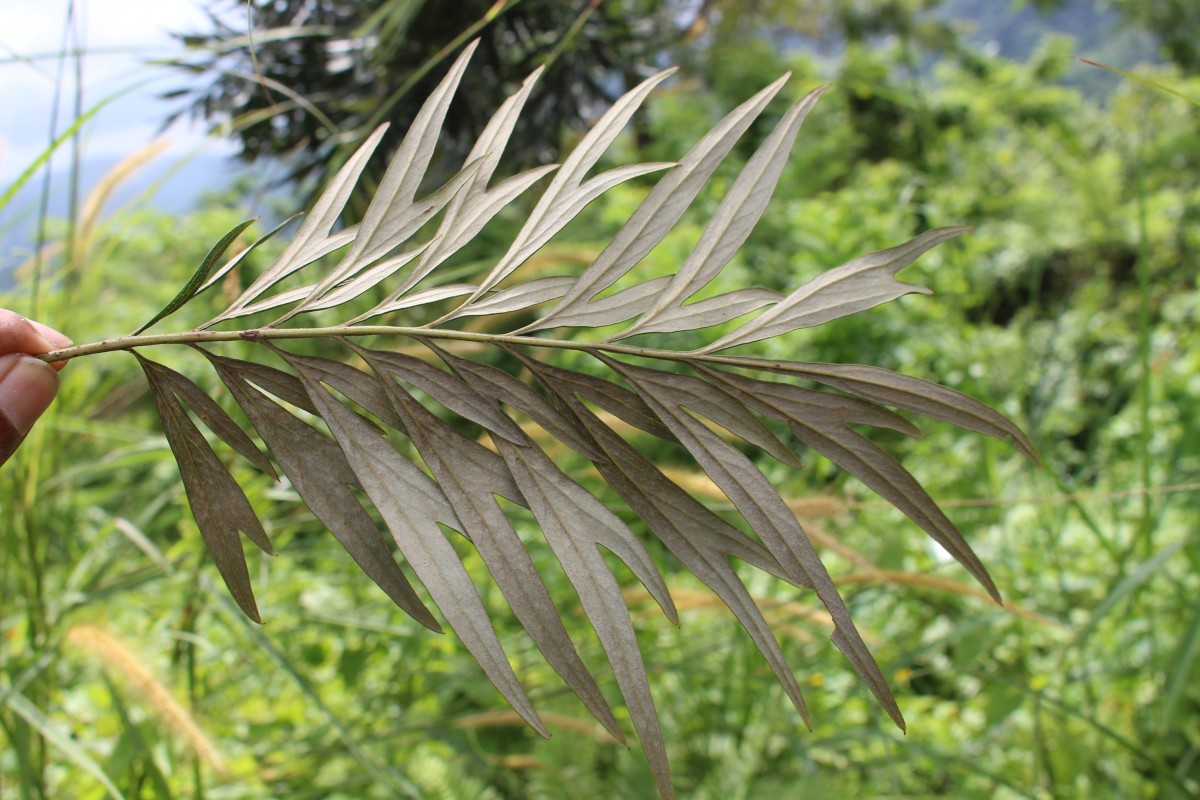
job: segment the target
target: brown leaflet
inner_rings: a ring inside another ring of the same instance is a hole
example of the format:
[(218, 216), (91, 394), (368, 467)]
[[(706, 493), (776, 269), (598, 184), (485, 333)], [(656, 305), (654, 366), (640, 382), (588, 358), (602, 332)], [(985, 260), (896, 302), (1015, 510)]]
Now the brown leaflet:
[(457, 374), (484, 396), (524, 412), (559, 441), (593, 460), (603, 457), (587, 437), (581, 436), (577, 428), (556, 411), (545, 398), (518, 379), (494, 367), (473, 362), (453, 355), (427, 340), (426, 345), (434, 352)]
[(788, 384), (778, 384), (705, 368), (704, 372), (736, 393), (739, 399), (762, 413), (786, 421), (799, 439), (849, 472), (904, 513), (940, 544), (973, 575), (996, 601), (1000, 602), (999, 592), (985, 568), (961, 534), (914, 477), (888, 453), (850, 428), (847, 423), (869, 423), (880, 414), (871, 411), (889, 413), (860, 400), (812, 391)]
[[(333, 441), (268, 398), (248, 383), (273, 368), (245, 369), (246, 363), (206, 354), (231, 392), (306, 505), (338, 540), (361, 568), (398, 606), (431, 630), (441, 632), (440, 626), (424, 605), (396, 563), (385, 541), (349, 487), (358, 485), (354, 473)], [(306, 393), (304, 405), (316, 410)]]
[(287, 352), (272, 344), (266, 343), (274, 352), (293, 366), (302, 361), (310, 378), (330, 385), (388, 425), (407, 434), (402, 421), (394, 412), (385, 392), (373, 376), (343, 362), (323, 358), (300, 356)]
[[(630, 620), (620, 590), (595, 545), (601, 545), (621, 558), (654, 596), (672, 621), (678, 624), (677, 614), (661, 578), (636, 538), (606, 507), (566, 476), (531, 441), (523, 449), (497, 439), (496, 443), (523, 491), (535, 491), (537, 497), (528, 501), (555, 553), (579, 595), (586, 614), (600, 638), (656, 776), (656, 781), (664, 797), (673, 796), (657, 715)], [(549, 428), (576, 428), (575, 438), (592, 438), (552, 408), (541, 396), (504, 374), (443, 354), (443, 358), (454, 359), (451, 367), (461, 367), (469, 381), (478, 374), (507, 387), (505, 401), (530, 414), (546, 420)], [(513, 349), (511, 353), (532, 368), (539, 365)], [(586, 450), (596, 451), (595, 443), (586, 445)], [(620, 392), (629, 391), (608, 383)]]
[(1036, 450), (1023, 432), (1003, 415), (964, 393), (945, 386), (878, 367), (864, 365), (793, 362), (739, 357), (719, 362), (734, 367), (791, 375), (823, 384), (869, 400), (910, 411), (998, 439), (1011, 438), (1018, 450), (1037, 463), (1041, 462)]
[[(333, 387), (404, 435), (409, 435), (408, 425), (396, 411), (383, 381), (376, 374), (363, 372), (345, 363), (309, 356), (296, 355), (277, 348), (273, 348), (279, 356), (296, 367), (304, 367), (310, 378)], [(496, 483), (495, 492), (516, 503), (522, 503), (521, 492), (511, 480), (500, 457), (475, 441), (467, 440), (457, 453), (464, 465), (493, 476)], [(343, 344), (357, 353), (374, 353), (374, 350), (364, 350), (343, 338)], [(458, 390), (465, 393), (468, 387), (458, 380)], [(455, 380), (451, 375), (443, 374), (446, 380)], [(430, 369), (438, 368), (426, 365)]]
[(230, 374), (238, 376), (240, 382), (252, 383), (279, 399), (316, 416), (316, 410), (299, 380), (293, 375), (263, 364), (217, 356), (201, 348), (197, 348), (216, 367), (224, 367)]
[(462, 525), (462, 531), (472, 540), (509, 605), (548, 661), (591, 712), (619, 742), (625, 739), (608, 705), (568, 635), (558, 613), (526, 549), (493, 496), (515, 494), (507, 489), (515, 485), (503, 460), (489, 469), (472, 463), (468, 451), (480, 447), (427, 410), (387, 376), (388, 368), (375, 359), (375, 354), (357, 350), (375, 371), (397, 415), (403, 420), (413, 442), (441, 488)]
[(585, 613), (601, 641), (654, 774), (659, 793), (664, 799), (674, 797), (661, 729), (631, 619), (620, 590), (597, 545), (610, 550), (628, 565), (677, 625), (677, 614), (661, 579), (645, 551), (620, 520), (585, 489), (570, 479), (536, 446), (519, 447), (499, 436), (493, 439), (533, 511), (551, 547), (578, 594)]
[[(674, 434), (658, 418), (638, 394), (609, 381), (583, 373), (563, 370), (559, 376), (562, 382), (569, 385), (569, 391), (587, 399), (634, 427), (668, 441), (676, 441)], [(518, 349), (502, 344), (501, 348), (517, 359), (525, 361), (525, 357)]]
[(728, 392), (712, 384), (690, 375), (643, 369), (637, 375), (642, 386), (649, 388), (661, 397), (669, 396), (676, 405), (684, 406), (706, 417), (742, 439), (764, 450), (782, 463), (798, 469), (802, 467), (796, 456), (787, 449), (746, 406)]
[[(565, 425), (577, 425), (588, 437), (589, 447), (598, 453), (600, 460), (607, 460), (615, 448), (630, 458), (617, 465), (625, 472), (636, 471), (647, 483), (634, 482), (656, 498), (660, 488), (676, 506), (673, 512), (687, 516), (686, 524), (674, 526), (687, 529), (696, 528), (695, 535), (702, 538), (706, 548), (735, 557), (784, 580), (790, 580), (775, 559), (760, 545), (727, 523), (671, 480), (582, 404), (572, 392), (571, 372), (527, 358), (523, 360), (543, 384), (563, 403), (571, 421), (564, 420)], [(593, 463), (600, 467), (597, 459), (592, 457)], [(580, 409), (588, 411), (586, 415), (580, 413)], [(555, 410), (555, 415), (564, 416)]]
[(384, 368), (378, 372), (382, 376), (385, 370), (421, 390), (450, 410), (471, 421), (514, 442), (523, 442), (523, 435), (517, 425), (499, 409), (494, 400), (481, 395), (453, 375), (429, 363), (413, 357), (393, 352), (361, 350), (355, 347), (359, 354)]
[(586, 427), (607, 458), (595, 465), (606, 481), (634, 510), (677, 558), (724, 601), (747, 631), (780, 681), (804, 722), (811, 730), (811, 718), (798, 685), (769, 626), (727, 559), (732, 554), (782, 578), (782, 570), (770, 554), (713, 513), (671, 481), (573, 396), (564, 393), (560, 398), (580, 424)]
[(505, 699), (541, 736), (550, 737), (515, 675), (476, 590), (452, 545), (438, 526), (439, 522), (461, 530), (462, 524), (437, 485), (392, 447), (385, 437), (336, 399), (324, 387), (301, 374), (301, 378), (329, 427), (362, 488), (383, 517), (396, 543), (458, 636)]
[(185, 402), (209, 429), (261, 471), (278, 480), (277, 475), (272, 464), (245, 433), (219, 405), (192, 381), (179, 373), (135, 353), (144, 370), (153, 372), (160, 385), (168, 389)]
[[(302, 364), (312, 378), (335, 388), (386, 424), (407, 435), (409, 431), (403, 420), (395, 411), (384, 387), (375, 375), (366, 373), (345, 363), (319, 358), (292, 354), (275, 347), (271, 347), (278, 355), (294, 365)], [(474, 468), (499, 476), (506, 476), (507, 472), (499, 456), (481, 445), (472, 441), (460, 451), (460, 457), (471, 462)], [(496, 492), (518, 503), (522, 502), (519, 491), (510, 479), (500, 485)], [(353, 349), (358, 349), (348, 342), (344, 342)], [(370, 424), (375, 424), (371, 419), (365, 419)]]
[(258, 623), (262, 622), (254, 598), (244, 554), (238, 532), (243, 532), (268, 554), (274, 552), (247, 498), (191, 420), (170, 388), (160, 383), (161, 377), (145, 359), (134, 353), (143, 367), (158, 408), (168, 443), (178, 464), (189, 504), (206, 546), (231, 594), (247, 617)]
[(745, 518), (787, 573), (790, 581), (813, 587), (833, 618), (836, 626), (832, 640), (843, 652), (895, 723), (903, 730), (905, 725), (890, 689), (852, 620), (825, 567), (796, 518), (772, 486), (750, 460), (669, 399), (661, 398), (641, 383), (641, 374), (649, 371), (599, 355), (601, 359), (635, 386), (645, 401), (674, 433)]

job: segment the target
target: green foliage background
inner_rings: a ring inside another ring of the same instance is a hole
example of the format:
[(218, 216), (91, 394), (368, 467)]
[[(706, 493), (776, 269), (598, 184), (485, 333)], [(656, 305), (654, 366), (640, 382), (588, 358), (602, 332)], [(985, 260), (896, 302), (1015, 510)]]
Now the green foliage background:
[[(768, 214), (714, 293), (745, 285), (791, 288), (825, 268), (939, 225), (972, 224), (977, 230), (926, 255), (906, 274), (936, 291), (761, 346), (760, 354), (880, 365), (950, 385), (1001, 408), (1028, 431), (1047, 463), (1038, 470), (1004, 445), (930, 424), (925, 440), (887, 443), (953, 517), (1006, 594), (1005, 609), (981, 600), (902, 516), (815, 457), (801, 473), (769, 472), (815, 534), (910, 723), (901, 737), (824, 641), (829, 631), (807, 599), (763, 575), (750, 580), (791, 661), (810, 677), (814, 732), (805, 730), (746, 635), (664, 557), (660, 561), (684, 618), (678, 631), (656, 617), (645, 597), (630, 593), (681, 796), (701, 798), (814, 797), (1180, 798), (1200, 796), (1200, 352), (1194, 344), (1200, 298), (1200, 213), (1198, 108), (1129, 79), (1088, 94), (1064, 81), (1082, 72), (1068, 40), (1048, 39), (1022, 64), (974, 52), (914, 72), (907, 38), (851, 46), (833, 63), (748, 41), (732, 29), (692, 53), (686, 76), (653, 98), (639, 129), (613, 160), (676, 158), (715, 118), (787, 68), (797, 72), (779, 108), (823, 79), (834, 84), (810, 118)], [(134, 359), (115, 354), (69, 365), (58, 402), (0, 478), (0, 798), (104, 797), (101, 771), (125, 797), (458, 798), (652, 797), (645, 761), (606, 740), (517, 630), (478, 560), (465, 555), (504, 641), (555, 736), (547, 743), (520, 725), (454, 639), (435, 636), (401, 616), (298, 505), (290, 488), (240, 475), (282, 558), (250, 557), (265, 627), (244, 620), (207, 564)], [(62, 328), (80, 343), (131, 330), (169, 300), (213, 242), (245, 215), (239, 200), (214, 198), (182, 220), (153, 211), (152, 199), (88, 226), (63, 222), (56, 238), (74, 245), (41, 265), (39, 305), (31, 307), (31, 266), (3, 304)], [(646, 185), (614, 189), (565, 232), (542, 262), (577, 268), (637, 205)], [(667, 271), (687, 252), (686, 227), (658, 248), (640, 269)], [(573, 634), (586, 630), (564, 579), (548, 568), (547, 581)], [(1200, 82), (1171, 67), (1141, 67), (1136, 71), (1199, 98)], [(730, 177), (719, 174), (694, 210), (701, 221)], [(201, 323), (213, 307), (182, 310), (172, 328)], [(199, 378), (198, 364), (165, 352), (156, 356)], [(186, 712), (170, 711), (153, 686), (174, 696)], [(503, 242), (514, 216), (484, 234)], [(584, 658), (594, 664), (600, 650), (581, 635)]]

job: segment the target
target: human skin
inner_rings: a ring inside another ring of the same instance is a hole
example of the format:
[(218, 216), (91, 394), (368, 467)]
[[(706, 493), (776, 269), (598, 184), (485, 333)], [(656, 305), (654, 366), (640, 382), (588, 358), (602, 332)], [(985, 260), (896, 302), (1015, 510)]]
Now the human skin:
[(61, 333), (40, 323), (28, 320), (12, 311), (0, 309), (0, 464), (6, 462), (16, 450), (56, 395), (59, 384), (57, 372), (66, 362), (49, 364), (32, 356), (69, 346), (72, 342)]

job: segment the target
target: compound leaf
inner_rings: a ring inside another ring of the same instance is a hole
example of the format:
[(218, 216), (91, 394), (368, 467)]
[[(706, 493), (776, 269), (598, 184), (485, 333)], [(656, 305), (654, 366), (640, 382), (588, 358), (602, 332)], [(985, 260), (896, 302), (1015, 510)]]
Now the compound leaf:
[[(663, 797), (673, 796), (666, 746), (632, 619), (605, 552), (622, 560), (674, 623), (678, 617), (666, 585), (639, 534), (645, 530), (731, 608), (807, 724), (812, 724), (796, 677), (731, 558), (817, 595), (833, 619), (832, 640), (898, 726), (904, 718), (810, 537), (758, 464), (766, 454), (792, 470), (801, 464), (787, 442), (797, 442), (834, 462), (900, 510), (957, 559), (998, 600), (999, 592), (978, 555), (913, 475), (871, 438), (867, 426), (920, 437), (905, 411), (1012, 442), (1036, 461), (1033, 444), (1011, 420), (961, 392), (874, 366), (762, 359), (728, 351), (839, 318), (924, 289), (896, 280), (900, 269), (967, 228), (942, 228), (830, 269), (786, 294), (747, 286), (695, 299), (720, 274), (763, 216), (805, 119), (825, 89), (809, 92), (790, 106), (728, 187), (691, 252), (673, 275), (643, 275), (633, 269), (680, 223), (704, 187), (785, 85), (784, 75), (728, 114), (677, 162), (619, 165), (592, 174), (635, 113), (672, 71), (651, 76), (621, 97), (563, 159), (496, 181), (500, 160), (541, 71), (535, 71), (495, 112), (460, 169), (423, 199), (440, 131), (475, 46), (463, 50), (414, 119), (359, 223), (338, 227), (342, 211), (384, 133), (376, 129), (333, 179), (279, 258), (208, 324), (184, 334), (118, 339), (88, 352), (181, 342), (203, 352), (250, 425), (239, 424), (198, 382), (139, 355), (200, 533), (233, 597), (250, 619), (259, 620), (239, 533), (271, 552), (263, 526), (213, 444), (224, 445), (270, 477), (280, 473), (365, 572), (402, 609), (433, 631), (441, 628), (393, 556), (392, 542), (496, 689), (535, 730), (548, 734), (499, 641), (491, 616), (444, 528), (466, 536), (519, 621), (555, 671), (613, 737), (624, 740), (614, 712), (571, 636), (513, 515), (536, 520), (597, 635)], [(634, 178), (654, 183), (637, 209), (581, 275), (514, 273), (607, 189)], [(640, 449), (648, 436), (703, 469), (753, 534), (695, 498)], [(549, 177), (504, 253), (463, 262), (488, 224)], [(242, 253), (214, 269), (246, 222), (222, 238), (176, 297), (140, 331), (174, 312), (245, 261)], [(699, 331), (725, 326), (695, 350), (655, 349), (656, 335)], [(217, 324), (281, 307), (284, 315), (263, 327), (227, 332)], [(235, 340), (287, 369), (213, 353), (220, 342)], [(565, 349), (605, 374), (550, 363)], [(301, 322), (334, 310), (350, 321), (326, 327)], [(310, 278), (291, 277), (344, 249), (340, 258)], [(621, 498), (616, 510), (600, 502), (597, 480)], [(382, 531), (360, 496), (365, 495), (388, 530)], [(336, 356), (312, 353), (322, 343), (337, 347)], [(564, 331), (562, 339), (531, 335), (552, 328)], [(589, 469), (587, 480), (571, 474), (574, 462)], [(317, 340), (286, 350), (282, 339)]]

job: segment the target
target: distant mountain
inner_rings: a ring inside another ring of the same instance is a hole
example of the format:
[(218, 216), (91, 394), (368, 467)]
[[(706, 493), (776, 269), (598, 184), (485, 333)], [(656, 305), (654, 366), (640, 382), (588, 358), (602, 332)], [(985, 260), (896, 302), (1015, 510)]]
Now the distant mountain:
[[(1126, 68), (1142, 63), (1162, 64), (1161, 43), (1156, 36), (1138, 25), (1129, 23), (1123, 15), (1104, 0), (1057, 0), (1044, 9), (1036, 0), (941, 0), (926, 12), (930, 17), (950, 25), (958, 34), (959, 42), (982, 53), (1018, 62), (1029, 61), (1051, 36), (1071, 40), (1068, 53)], [(829, 30), (823, 30), (819, 37), (798, 33), (783, 34), (776, 39), (786, 48), (808, 53), (824, 61), (836, 62), (844, 54), (845, 42)], [(1065, 64), (1068, 68), (1057, 82), (1078, 88), (1091, 97), (1104, 96), (1122, 81), (1117, 75), (1077, 64)], [(927, 77), (932, 74), (935, 58), (929, 57), (919, 63), (918, 70)], [(886, 45), (889, 35), (881, 34), (871, 41), (878, 46)]]
[(996, 55), (1016, 61), (1025, 61), (1034, 53), (1046, 35), (1069, 36), (1075, 41), (1075, 53), (1082, 56), (1127, 66), (1143, 61), (1159, 61), (1158, 44), (1152, 35), (1133, 26), (1128, 26), (1120, 13), (1101, 0), (1062, 0), (1053, 10), (1042, 10), (1032, 1), (998, 0), (946, 0), (935, 12), (940, 18), (953, 21), (967, 28), (967, 40), (994, 51)]

